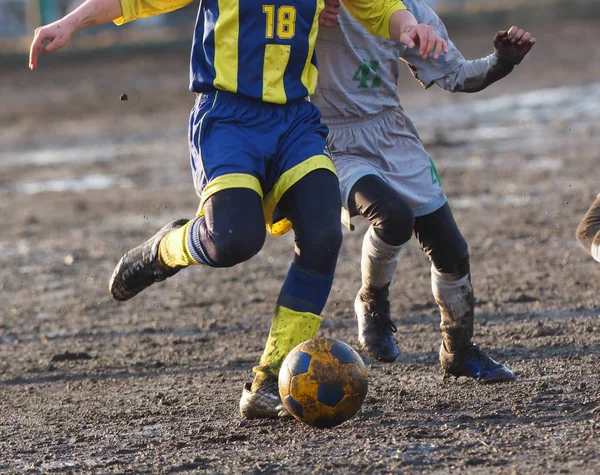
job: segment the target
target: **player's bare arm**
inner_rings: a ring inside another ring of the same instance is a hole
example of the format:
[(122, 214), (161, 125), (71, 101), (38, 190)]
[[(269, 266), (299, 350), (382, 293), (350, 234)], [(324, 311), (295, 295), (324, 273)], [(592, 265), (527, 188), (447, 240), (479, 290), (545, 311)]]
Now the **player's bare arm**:
[[(62, 48), (68, 44), (74, 32), (87, 27), (103, 24), (114, 20), (118, 18), (122, 15), (121, 5), (119, 0), (87, 0), (75, 10), (59, 20), (55, 22), (36, 29), (30, 49), (29, 66), (32, 71), (36, 68), (39, 54), (45, 54), (53, 52)], [(46, 41), (50, 42), (45, 45), (43, 45)]]
[(29, 66), (32, 70), (36, 68), (39, 54), (51, 53), (67, 45), (74, 32), (87, 27), (99, 25), (113, 21), (120, 25), (139, 18), (145, 18), (176, 10), (190, 4), (194, 0), (87, 0), (75, 10), (54, 23), (36, 29), (30, 50), (30, 57)]
[(511, 73), (516, 65), (520, 64), (535, 44), (536, 40), (531, 33), (513, 25), (510, 29), (497, 32), (493, 41), (495, 50), (493, 54), (481, 59), (463, 62), (460, 68), (437, 83), (442, 87), (452, 92), (474, 93), (482, 90)]
[(433, 59), (437, 60), (442, 52), (447, 53), (448, 49), (447, 42), (436, 34), (432, 26), (423, 24), (419, 24), (411, 12), (407, 10), (400, 10), (393, 13), (390, 19), (390, 38), (398, 40), (409, 48), (413, 48), (417, 47), (422, 58), (428, 58), (433, 52)]
[[(398, 40), (409, 48), (419, 48), (419, 54), (424, 58), (428, 58), (433, 52), (433, 58), (437, 60), (442, 52), (447, 53), (448, 49), (447, 42), (436, 34), (432, 26), (423, 24), (419, 24), (413, 14), (409, 11), (405, 9), (396, 11), (391, 15), (389, 22), (389, 33), (390, 39)], [(331, 28), (337, 26), (337, 17), (339, 13), (340, 0), (328, 0), (319, 18), (320, 25)]]

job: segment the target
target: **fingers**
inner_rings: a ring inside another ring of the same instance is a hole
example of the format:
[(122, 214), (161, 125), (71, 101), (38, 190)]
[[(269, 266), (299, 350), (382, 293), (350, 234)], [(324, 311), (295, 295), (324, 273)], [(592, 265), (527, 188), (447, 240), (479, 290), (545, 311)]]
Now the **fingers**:
[(37, 65), (38, 55), (41, 47), (46, 38), (41, 33), (43, 29), (39, 28), (35, 30), (34, 38), (30, 47), (29, 62), (29, 68), (33, 71)]
[(419, 53), (423, 59), (428, 57), (431, 52), (429, 32), (422, 29), (417, 32), (418, 36), (419, 46)]
[(525, 56), (531, 49), (536, 42), (535, 38), (528, 32), (516, 26), (512, 26), (508, 31), (506, 35), (501, 42), (501, 43), (510, 45), (515, 48), (517, 52), (521, 58)]
[(530, 33), (516, 26), (512, 26), (508, 31), (505, 37), (505, 41), (509, 41), (514, 44), (522, 45), (529, 41), (533, 37)]
[(442, 51), (445, 53), (449, 52), (448, 51), (448, 46), (446, 41), (442, 39), (438, 38), (438, 42), (437, 40), (436, 43), (434, 54), (434, 59), (439, 59), (439, 57)]
[(415, 27), (412, 26), (405, 29), (402, 33), (400, 37), (400, 42), (406, 46), (406, 47), (411, 49), (416, 47), (415, 39), (417, 38), (417, 32)]
[(331, 28), (335, 27), (337, 24), (337, 19), (339, 12), (340, 5), (339, 0), (328, 0), (327, 4), (326, 4), (324, 9), (319, 16), (319, 24), (326, 27)]
[(335, 3), (334, 0), (329, 0), (329, 1), (326, 5), (324, 11), (325, 12), (329, 15), (335, 16), (336, 18), (340, 11), (340, 6), (339, 2)]
[(320, 15), (319, 18), (319, 22), (320, 26), (331, 28), (335, 27), (337, 23), (337, 15), (331, 14), (331, 13), (324, 10)]
[(523, 56), (525, 56), (533, 47), (536, 42), (535, 38), (529, 38), (522, 46)]
[(57, 39), (59, 38), (54, 38), (51, 42), (42, 47), (41, 51), (39, 51), (43, 54), (47, 54), (57, 50), (63, 47), (65, 45), (60, 41)]
[(517, 42), (518, 45), (522, 45), (528, 42), (532, 37), (532, 35), (528, 32), (524, 32), (524, 33), (521, 37)]
[(428, 38), (428, 43), (424, 58), (428, 58), (436, 48), (439, 41), (439, 38), (434, 34), (436, 33), (432, 31), (429, 35)]
[(508, 31), (498, 31), (495, 35), (493, 40), (494, 44), (499, 44), (497, 43), (503, 42), (506, 37), (508, 33)]
[[(421, 24), (413, 29), (414, 33), (412, 36), (413, 40), (418, 41), (419, 47), (419, 54), (424, 59), (428, 59), (433, 52), (433, 58), (437, 60), (442, 52), (447, 53), (448, 51), (448, 45), (445, 40), (437, 36), (434, 30), (431, 26)], [(410, 48), (411, 46), (406, 45)]]

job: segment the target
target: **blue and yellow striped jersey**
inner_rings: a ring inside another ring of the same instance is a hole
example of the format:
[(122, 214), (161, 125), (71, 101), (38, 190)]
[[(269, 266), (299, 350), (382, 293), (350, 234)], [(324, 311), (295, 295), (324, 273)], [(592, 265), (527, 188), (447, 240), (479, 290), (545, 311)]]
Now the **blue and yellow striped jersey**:
[[(191, 57), (191, 80), (190, 89), (195, 92), (222, 90), (240, 94), (266, 102), (282, 104), (314, 94), (317, 82), (317, 68), (314, 48), (318, 31), (318, 17), (324, 6), (324, 0), (201, 0), (194, 36)], [(405, 8), (401, 0), (345, 0), (348, 9), (373, 34), (389, 38), (389, 19), (394, 12)], [(114, 22), (120, 25), (137, 18), (147, 17), (175, 10), (189, 4), (191, 0), (121, 0), (122, 16)]]

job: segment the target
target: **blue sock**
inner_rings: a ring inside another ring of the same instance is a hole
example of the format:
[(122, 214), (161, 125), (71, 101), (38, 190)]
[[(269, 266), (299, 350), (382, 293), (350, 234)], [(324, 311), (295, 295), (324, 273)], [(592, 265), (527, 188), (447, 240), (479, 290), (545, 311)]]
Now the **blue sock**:
[(332, 285), (334, 276), (321, 274), (304, 268), (292, 263), (282, 287), (277, 304), (299, 312), (309, 312), (318, 315), (320, 315), (327, 301)]

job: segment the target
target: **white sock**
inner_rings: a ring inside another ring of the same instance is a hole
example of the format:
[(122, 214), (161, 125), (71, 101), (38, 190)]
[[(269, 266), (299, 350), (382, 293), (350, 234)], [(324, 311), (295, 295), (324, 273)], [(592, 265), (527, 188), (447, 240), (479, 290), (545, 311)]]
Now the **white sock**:
[(391, 282), (399, 259), (399, 255), (403, 245), (394, 246), (386, 243), (380, 238), (376, 234), (372, 225), (364, 235), (361, 260), (361, 269), (363, 289), (379, 289), (384, 287)]
[(591, 254), (594, 259), (599, 262), (600, 262), (600, 230), (596, 235), (591, 247)]

